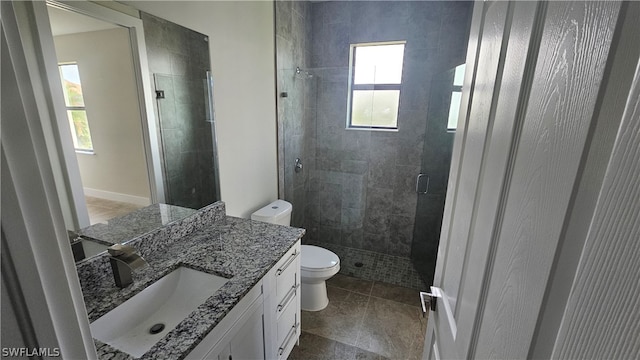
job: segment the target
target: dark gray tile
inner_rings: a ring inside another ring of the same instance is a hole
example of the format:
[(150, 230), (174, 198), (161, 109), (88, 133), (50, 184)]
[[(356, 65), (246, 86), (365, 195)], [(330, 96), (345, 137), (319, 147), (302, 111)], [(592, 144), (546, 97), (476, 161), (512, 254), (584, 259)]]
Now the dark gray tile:
[(187, 55), (182, 54), (172, 53), (171, 56), (171, 72), (173, 75), (186, 76), (190, 75), (190, 71), (191, 71), (190, 67), (189, 58)]
[(362, 227), (356, 228), (343, 227), (341, 233), (341, 244), (345, 246), (357, 248), (362, 248), (363, 244), (363, 239), (364, 233)]
[[(358, 174), (362, 175), (367, 173), (368, 169), (368, 162), (363, 160), (350, 160), (341, 160), (341, 171), (345, 173)], [(345, 153), (349, 150), (345, 149)]]
[(344, 359), (348, 359), (352, 357), (354, 352), (354, 347), (337, 341), (303, 331), (300, 335), (300, 340), (299, 345), (294, 346), (293, 349), (289, 355), (289, 360), (319, 360)]
[[(365, 232), (376, 234), (386, 234), (389, 229), (388, 217), (392, 208), (393, 194), (393, 190), (388, 189), (368, 188), (367, 192), (365, 218)], [(366, 238), (364, 243), (367, 243)]]
[(390, 225), (389, 238), (387, 253), (391, 255), (405, 257), (409, 257), (411, 252), (411, 244), (414, 227), (414, 218), (396, 215), (391, 215), (389, 218)]
[(406, 304), (411, 306), (420, 307), (419, 291), (412, 289), (396, 285), (389, 284), (381, 282), (375, 282), (372, 289), (371, 296), (394, 301)]
[(321, 16), (324, 23), (327, 24), (342, 23), (346, 23), (350, 22), (350, 14), (348, 4), (338, 1), (334, 1), (330, 2), (322, 2), (320, 6), (316, 7), (317, 13), (314, 13), (314, 16)]
[(440, 34), (441, 12), (440, 10), (442, 2), (432, 1), (418, 1), (414, 2), (410, 2), (410, 7), (409, 18), (407, 26), (407, 33), (408, 44), (414, 47), (436, 50), (438, 46), (439, 32)]
[(355, 347), (333, 340), (304, 331), (302, 331), (299, 340), (299, 345), (294, 346), (292, 351), (288, 358), (290, 360), (317, 360), (348, 359), (353, 358), (355, 351)]
[(338, 244), (341, 240), (341, 227), (334, 227), (330, 226), (320, 225), (318, 235), (319, 240), (325, 242)]
[(361, 359), (382, 360), (387, 358), (380, 355), (362, 349), (320, 336), (302, 331), (299, 345), (295, 346), (288, 359), (291, 360), (329, 360), (342, 359), (346, 360), (355, 359)]
[(397, 215), (401, 215), (413, 218), (416, 214), (417, 203), (418, 199), (418, 195), (415, 190), (409, 191), (402, 191), (394, 190), (393, 197), (393, 201), (391, 213)]
[(378, 252), (382, 252), (382, 253), (386, 252), (388, 243), (388, 233), (386, 232), (369, 233), (365, 231), (363, 238), (363, 248), (367, 250)]
[(364, 176), (360, 175), (351, 175), (344, 180), (342, 187), (342, 208), (349, 208), (362, 209), (365, 207), (366, 195), (366, 190), (367, 186), (366, 181)]
[(341, 224), (343, 228), (347, 228), (351, 229), (362, 228), (364, 224), (364, 215), (365, 211), (364, 208), (342, 208), (342, 220)]
[(372, 281), (360, 279), (348, 276), (341, 274), (337, 274), (328, 280), (327, 281), (327, 285), (354, 292), (365, 295), (371, 295), (371, 290), (374, 284)]
[[(342, 137), (345, 130), (337, 126), (331, 125), (330, 126), (322, 127), (318, 128), (317, 141), (318, 141), (317, 146), (320, 149), (343, 150)], [(338, 161), (339, 164), (339, 158)]]
[(342, 152), (338, 149), (332, 148), (316, 147), (316, 166), (318, 170), (321, 170), (333, 172), (339, 172), (341, 168), (341, 160), (340, 160)]
[(300, 1), (292, 1), (292, 8), (293, 12), (299, 16), (305, 16), (306, 12), (305, 13), (304, 2)]
[(415, 186), (417, 177), (420, 172), (420, 166), (409, 166), (401, 165), (399, 166), (395, 166), (395, 170), (396, 174), (395, 178), (394, 189), (397, 192), (415, 192)]
[(343, 147), (345, 151), (344, 156), (345, 160), (369, 160), (369, 155), (371, 140), (371, 131), (351, 130), (344, 132), (343, 139)]
[(420, 338), (424, 338), (423, 327), (421, 323), (422, 314), (419, 308), (392, 301), (372, 297), (369, 302), (362, 327), (356, 346), (375, 353), (391, 358), (407, 358), (412, 352), (413, 347)]
[(394, 170), (395, 161), (390, 159), (372, 159), (369, 164), (368, 175), (368, 186), (376, 188), (393, 189), (395, 182), (396, 173)]
[[(293, 61), (293, 46), (291, 41), (281, 36), (276, 36), (276, 44), (277, 64), (277, 68), (283, 70), (291, 70), (295, 68)], [(283, 89), (283, 91), (288, 91), (287, 89)]]
[(320, 216), (320, 223), (329, 226), (340, 226), (342, 219), (341, 211), (342, 207), (342, 186), (338, 184), (326, 183), (321, 183), (321, 190), (318, 195), (319, 196)]
[(345, 290), (333, 287), (327, 287), (329, 302), (328, 306), (323, 310), (315, 312), (302, 311), (301, 316), (301, 322), (303, 331), (351, 345), (355, 345), (358, 337), (358, 332), (362, 324), (368, 300), (368, 296)]
[(276, 27), (275, 29), (276, 35), (285, 37), (290, 36), (291, 32), (291, 16), (292, 8), (291, 10), (292, 2), (290, 1), (275, 1), (275, 17)]

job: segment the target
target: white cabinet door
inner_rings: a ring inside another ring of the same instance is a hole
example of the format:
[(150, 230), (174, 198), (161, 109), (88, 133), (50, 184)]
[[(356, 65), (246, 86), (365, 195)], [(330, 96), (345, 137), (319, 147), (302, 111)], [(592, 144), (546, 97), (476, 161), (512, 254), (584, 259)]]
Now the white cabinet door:
[(234, 336), (230, 343), (230, 356), (219, 360), (265, 359), (265, 350), (263, 332), (263, 312), (262, 306), (257, 306), (245, 323)]

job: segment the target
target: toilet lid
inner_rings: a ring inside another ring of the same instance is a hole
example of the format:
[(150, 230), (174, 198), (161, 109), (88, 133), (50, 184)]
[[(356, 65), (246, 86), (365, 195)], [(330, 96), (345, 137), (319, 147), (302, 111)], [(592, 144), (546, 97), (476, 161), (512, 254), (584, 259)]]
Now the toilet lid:
[(309, 245), (301, 245), (301, 267), (303, 268), (315, 270), (318, 269), (324, 269), (331, 268), (339, 264), (340, 260), (336, 254), (326, 249), (320, 247)]

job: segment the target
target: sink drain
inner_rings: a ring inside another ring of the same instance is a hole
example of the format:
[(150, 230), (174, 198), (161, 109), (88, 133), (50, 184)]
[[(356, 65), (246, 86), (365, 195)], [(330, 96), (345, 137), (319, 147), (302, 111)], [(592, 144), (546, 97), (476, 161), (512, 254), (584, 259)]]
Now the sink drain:
[(161, 323), (160, 323), (153, 325), (149, 330), (150, 334), (157, 334), (163, 331), (165, 327), (165, 325)]

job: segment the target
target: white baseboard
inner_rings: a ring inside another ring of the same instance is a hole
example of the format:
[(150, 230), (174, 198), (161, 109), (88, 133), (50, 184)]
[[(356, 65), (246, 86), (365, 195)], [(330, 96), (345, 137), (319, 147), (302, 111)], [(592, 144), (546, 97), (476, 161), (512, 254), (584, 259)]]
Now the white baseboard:
[(132, 195), (101, 190), (88, 188), (84, 188), (84, 192), (85, 196), (89, 196), (108, 200), (129, 203), (143, 206), (147, 206), (151, 204), (150, 198)]

